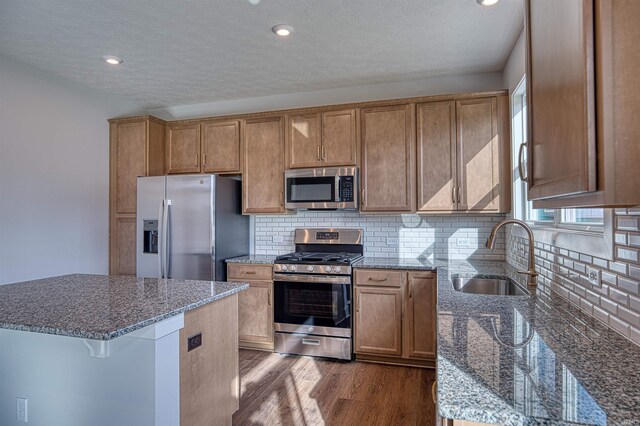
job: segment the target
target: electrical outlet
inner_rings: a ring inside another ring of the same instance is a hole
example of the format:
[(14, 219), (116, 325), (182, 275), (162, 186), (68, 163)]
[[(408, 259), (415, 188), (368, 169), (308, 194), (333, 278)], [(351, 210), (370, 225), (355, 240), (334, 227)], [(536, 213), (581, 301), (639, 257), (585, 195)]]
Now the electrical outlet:
[(471, 243), (469, 238), (457, 238), (456, 241), (456, 245), (459, 247), (470, 247)]
[(590, 267), (587, 267), (587, 277), (592, 286), (601, 287), (601, 271), (598, 269)]
[(284, 237), (280, 235), (274, 235), (272, 238), (273, 243), (282, 243), (284, 241)]
[(394, 237), (387, 237), (386, 241), (387, 243), (387, 245), (397, 245), (398, 243), (398, 238)]
[(28, 399), (26, 398), (16, 397), (16, 421), (21, 422), (28, 423)]

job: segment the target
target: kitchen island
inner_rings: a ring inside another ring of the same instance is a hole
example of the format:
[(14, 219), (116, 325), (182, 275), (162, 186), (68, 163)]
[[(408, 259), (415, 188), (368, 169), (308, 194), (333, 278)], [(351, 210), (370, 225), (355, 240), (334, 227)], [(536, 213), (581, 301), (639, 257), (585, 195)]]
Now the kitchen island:
[(0, 425), (20, 424), (16, 421), (16, 398), (27, 398), (28, 423), (36, 425), (158, 425), (230, 423), (232, 413), (237, 409), (239, 388), (237, 346), (237, 293), (247, 288), (247, 284), (237, 283), (75, 274), (0, 286)]
[(505, 262), (487, 261), (434, 261), (438, 271), (438, 322), (437, 397), (439, 414), (445, 418), (504, 425), (574, 425), (637, 424), (640, 411), (640, 370), (637, 365), (640, 358), (640, 348), (585, 314), (553, 291), (555, 285), (541, 275), (530, 296), (495, 296), (461, 293), (453, 289), (452, 279), (456, 277), (508, 277), (526, 286), (526, 278)]

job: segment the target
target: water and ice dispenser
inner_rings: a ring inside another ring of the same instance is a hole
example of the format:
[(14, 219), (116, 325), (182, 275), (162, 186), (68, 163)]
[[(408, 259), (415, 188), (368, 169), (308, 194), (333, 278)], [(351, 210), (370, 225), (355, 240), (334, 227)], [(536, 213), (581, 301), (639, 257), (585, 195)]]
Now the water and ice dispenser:
[(158, 220), (152, 220), (145, 219), (143, 222), (143, 253), (158, 253)]

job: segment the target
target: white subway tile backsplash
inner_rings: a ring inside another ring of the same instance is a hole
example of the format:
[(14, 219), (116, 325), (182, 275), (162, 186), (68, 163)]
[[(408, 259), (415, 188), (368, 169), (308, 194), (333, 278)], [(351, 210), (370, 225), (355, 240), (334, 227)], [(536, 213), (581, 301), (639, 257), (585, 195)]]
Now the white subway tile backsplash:
[[(294, 214), (283, 216), (255, 216), (255, 254), (280, 254), (289, 252), (294, 250), (293, 236), (296, 228), (315, 227), (362, 228), (364, 232), (364, 253), (382, 257), (476, 259), (504, 260), (505, 248), (504, 231), (499, 231), (494, 250), (486, 249), (484, 244), (493, 226), (504, 219), (505, 215), (480, 215), (422, 216), (414, 214), (392, 215), (361, 215), (356, 212), (309, 212), (301, 211)], [(274, 243), (271, 238), (261, 237), (273, 235), (274, 231), (285, 238), (281, 243)]]

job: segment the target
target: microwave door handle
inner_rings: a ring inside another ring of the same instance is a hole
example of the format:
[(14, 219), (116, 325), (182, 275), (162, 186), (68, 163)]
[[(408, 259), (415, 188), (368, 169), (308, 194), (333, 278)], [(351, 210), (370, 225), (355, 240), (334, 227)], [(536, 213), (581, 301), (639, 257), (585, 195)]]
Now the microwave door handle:
[(342, 198), (340, 181), (340, 176), (336, 176), (335, 179), (335, 202), (340, 202)]

